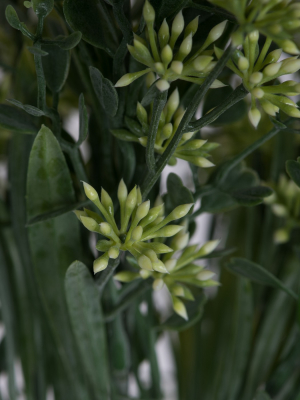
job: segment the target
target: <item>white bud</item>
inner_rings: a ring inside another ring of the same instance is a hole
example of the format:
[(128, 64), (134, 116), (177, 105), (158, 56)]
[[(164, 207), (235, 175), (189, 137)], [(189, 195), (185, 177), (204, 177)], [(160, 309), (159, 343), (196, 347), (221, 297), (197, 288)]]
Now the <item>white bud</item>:
[(177, 75), (181, 75), (183, 68), (183, 63), (180, 61), (173, 61), (171, 65), (171, 67), (172, 71), (176, 73)]
[(197, 279), (201, 281), (205, 281), (211, 279), (215, 274), (214, 272), (206, 270), (202, 271), (197, 274)]
[(148, 0), (146, 0), (143, 9), (143, 15), (146, 22), (147, 23), (153, 23), (155, 19), (155, 11), (153, 7)]
[(207, 39), (212, 43), (213, 42), (220, 38), (224, 31), (227, 23), (227, 20), (226, 20), (212, 28), (209, 34)]
[(186, 320), (188, 320), (188, 317), (186, 309), (184, 303), (176, 297), (174, 296), (172, 296), (173, 304), (173, 308), (176, 313)]
[(87, 183), (82, 181), (83, 183), (85, 193), (88, 198), (92, 201), (96, 200), (99, 197), (97, 192), (92, 186)]
[(191, 52), (193, 42), (192, 37), (192, 33), (190, 33), (182, 42), (179, 49), (178, 56), (181, 61)]
[(183, 15), (181, 10), (175, 17), (172, 24), (172, 35), (174, 34), (178, 37), (182, 32), (184, 28), (184, 20)]
[(256, 84), (260, 83), (263, 78), (263, 74), (260, 72), (255, 72), (251, 74), (249, 80), (251, 83)]
[(171, 84), (167, 83), (169, 82), (163, 79), (161, 79), (156, 82), (156, 86), (161, 92), (165, 91), (169, 89), (170, 85)]
[(111, 247), (110, 248), (108, 251), (109, 258), (116, 259), (119, 255), (119, 248), (115, 246)]
[(248, 116), (251, 123), (256, 129), (259, 123), (261, 118), (261, 114), (259, 110), (256, 108), (249, 110)]
[(107, 236), (110, 236), (112, 232), (112, 228), (110, 224), (106, 222), (104, 222), (99, 225), (100, 229), (100, 231), (103, 235)]
[(261, 88), (253, 88), (255, 89), (251, 90), (251, 94), (256, 98), (259, 99), (263, 98), (265, 93), (264, 92)]

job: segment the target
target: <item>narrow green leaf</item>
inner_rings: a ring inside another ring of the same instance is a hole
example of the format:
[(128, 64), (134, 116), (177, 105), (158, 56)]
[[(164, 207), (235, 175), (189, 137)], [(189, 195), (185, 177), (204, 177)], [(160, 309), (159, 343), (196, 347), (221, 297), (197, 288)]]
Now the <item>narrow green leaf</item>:
[(47, 52), (42, 50), (42, 49), (39, 48), (34, 46), (31, 46), (26, 48), (34, 55), (41, 56), (47, 56), (48, 54)]
[(286, 125), (279, 121), (275, 118), (269, 117), (271, 121), (274, 126), (275, 127), (282, 130), (282, 129), (286, 129), (287, 127)]
[(89, 70), (91, 79), (93, 86), (95, 92), (99, 101), (106, 112), (112, 117), (116, 115), (118, 107), (118, 95), (116, 90), (114, 86), (110, 80), (104, 77), (100, 71), (97, 68), (90, 66)]
[(291, 290), (287, 287), (277, 278), (267, 270), (259, 265), (248, 260), (243, 258), (232, 258), (230, 262), (226, 266), (229, 270), (237, 275), (242, 276), (248, 278), (253, 281), (261, 284), (271, 286), (280, 289), (284, 291), (292, 297), (298, 301), (298, 296)]
[(28, 116), (28, 114), (23, 111), (19, 110), (14, 107), (4, 104), (0, 104), (0, 126), (5, 129), (7, 129), (14, 132), (26, 134), (33, 134), (37, 133), (38, 129), (34, 119)]
[(21, 24), (18, 16), (14, 8), (10, 5), (9, 4), (6, 8), (5, 12), (5, 16), (9, 24), (14, 28), (18, 30), (20, 29), (20, 24)]
[(292, 160), (288, 160), (287, 162), (286, 160), (286, 170), (291, 179), (295, 182), (298, 187), (300, 187), (300, 163), (297, 161)]
[(88, 135), (88, 116), (83, 94), (81, 94), (79, 98), (79, 137), (78, 141), (76, 144), (77, 148), (78, 147), (85, 141)]
[(20, 102), (20, 101), (13, 99), (7, 99), (8, 102), (22, 109), (28, 113), (29, 114), (38, 117), (45, 115), (45, 114), (43, 111), (36, 107), (31, 105), (25, 105)]
[(143, 107), (146, 107), (152, 103), (159, 93), (159, 91), (155, 83), (153, 84), (152, 84), (142, 99), (141, 103)]
[(67, 78), (69, 72), (70, 62), (70, 52), (62, 49), (57, 45), (51, 44), (43, 44), (41, 49), (49, 54), (42, 58), (43, 69), (46, 81), (48, 87), (53, 93), (57, 93), (61, 91), (64, 85)]
[(85, 0), (84, 2), (80, 0), (65, 0), (63, 5), (64, 15), (69, 25), (76, 31), (80, 31), (84, 40), (96, 47), (103, 49), (111, 56), (115, 55), (118, 45), (118, 39), (116, 29), (106, 4), (105, 4), (104, 0)]
[(93, 384), (94, 392), (97, 393), (97, 399), (110, 399), (109, 374), (106, 341), (105, 323), (103, 317), (99, 299), (99, 293), (90, 273), (86, 266), (78, 261), (74, 261), (67, 270), (65, 281), (65, 286), (67, 302), (71, 320), (77, 343), (86, 371)]

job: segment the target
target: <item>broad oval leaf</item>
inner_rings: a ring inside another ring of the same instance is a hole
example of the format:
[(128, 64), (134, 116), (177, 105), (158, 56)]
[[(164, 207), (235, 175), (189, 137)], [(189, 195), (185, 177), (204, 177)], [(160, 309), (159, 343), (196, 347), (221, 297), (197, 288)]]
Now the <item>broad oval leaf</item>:
[(68, 75), (70, 64), (70, 52), (62, 49), (58, 45), (48, 44), (43, 44), (42, 47), (43, 50), (49, 54), (42, 58), (42, 63), (47, 85), (52, 92), (56, 93), (61, 91), (64, 85)]
[(115, 25), (111, 17), (107, 7), (103, 0), (65, 0), (63, 5), (64, 15), (69, 25), (76, 31), (80, 31), (84, 40), (96, 47), (104, 49), (110, 56), (114, 55), (118, 46), (118, 40), (117, 33), (115, 29)]
[(86, 266), (79, 261), (75, 261), (70, 266), (67, 271), (65, 279), (65, 288), (68, 308), (74, 333), (77, 340), (77, 345), (88, 375), (93, 384), (94, 392), (99, 394), (97, 398), (105, 400), (110, 398), (109, 380), (105, 325), (99, 299), (99, 293), (90, 273)]
[(287, 162), (286, 160), (286, 170), (291, 179), (296, 183), (296, 185), (300, 187), (300, 163), (296, 161), (292, 160), (288, 160)]
[[(174, 173), (169, 173), (167, 181), (167, 193), (164, 198), (166, 210), (166, 213), (168, 213), (178, 206), (184, 204), (194, 203), (194, 199), (192, 193), (188, 188), (183, 185), (182, 181), (179, 176)], [(192, 209), (189, 213), (190, 214), (192, 213)]]
[(70, 35), (66, 37), (64, 36), (60, 36), (55, 39), (58, 39), (59, 41), (57, 44), (61, 49), (66, 50), (70, 50), (74, 48), (80, 41), (82, 37), (82, 36), (81, 32), (77, 31), (70, 34)]
[(35, 134), (38, 130), (37, 126), (33, 118), (29, 117), (27, 113), (23, 111), (19, 110), (14, 107), (4, 104), (0, 104), (0, 125), (2, 128), (7, 129), (14, 132), (26, 134)]
[(114, 116), (117, 112), (118, 106), (118, 95), (116, 90), (114, 86), (111, 81), (104, 77), (100, 71), (96, 68), (91, 66), (89, 69), (90, 75), (94, 90), (96, 94), (99, 101), (104, 109), (110, 116)]
[(298, 296), (290, 289), (283, 284), (278, 278), (261, 266), (253, 262), (243, 258), (232, 258), (226, 266), (229, 270), (239, 276), (242, 276), (248, 278), (253, 281), (257, 283), (274, 287), (282, 290), (298, 301)]

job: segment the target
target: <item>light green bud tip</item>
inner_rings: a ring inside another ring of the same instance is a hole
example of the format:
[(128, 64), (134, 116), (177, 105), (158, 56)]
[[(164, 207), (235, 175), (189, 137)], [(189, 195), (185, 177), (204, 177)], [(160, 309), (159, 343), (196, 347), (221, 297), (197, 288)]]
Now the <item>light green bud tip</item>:
[(151, 271), (153, 270), (152, 266), (152, 262), (151, 262), (150, 258), (144, 255), (143, 255), (139, 257), (138, 262), (139, 266), (143, 269), (145, 269)]
[(265, 93), (264, 92), (261, 88), (254, 88), (251, 92), (251, 93), (255, 98), (259, 99), (263, 98)]
[(169, 273), (173, 271), (176, 266), (177, 260), (175, 259), (170, 259), (168, 260), (164, 262), (166, 263), (164, 263)]
[(143, 234), (143, 228), (141, 226), (137, 226), (137, 227), (133, 229), (131, 236), (131, 239), (136, 242), (140, 241), (141, 238)]
[(251, 74), (249, 79), (252, 84), (256, 84), (260, 83), (263, 77), (263, 74), (260, 72), (255, 72)]
[(289, 40), (285, 40), (281, 42), (280, 43), (280, 47), (287, 53), (294, 55), (296, 55), (300, 54), (300, 52), (296, 45), (293, 41)]
[(121, 179), (121, 180), (118, 187), (118, 198), (120, 203), (122, 203), (126, 201), (128, 193), (127, 187), (123, 179)]
[(197, 279), (201, 281), (205, 281), (211, 279), (215, 274), (214, 272), (206, 270), (202, 271), (197, 274)]
[(297, 72), (300, 68), (300, 60), (298, 59), (292, 59), (290, 60), (285, 60), (287, 61), (283, 63), (282, 68), (282, 72), (284, 72), (286, 74), (291, 74)]
[(95, 232), (99, 231), (99, 226), (95, 220), (89, 217), (81, 216), (80, 219), (84, 226), (90, 231)]
[(199, 255), (201, 253), (202, 257), (203, 255), (207, 255), (214, 251), (220, 242), (220, 240), (211, 240), (213, 241), (209, 241), (204, 244), (199, 251)]
[(172, 123), (168, 123), (163, 127), (162, 134), (162, 135), (164, 139), (168, 139), (172, 134), (173, 130), (173, 127)]
[(88, 216), (85, 211), (79, 210), (75, 210), (73, 211), (76, 216), (77, 217), (79, 221), (81, 221), (80, 217), (86, 217)]
[(100, 257), (94, 261), (93, 265), (93, 269), (94, 273), (95, 274), (105, 269), (107, 269), (106, 268), (108, 264), (108, 260), (102, 256)]
[(227, 22), (227, 20), (226, 20), (221, 23), (215, 26), (210, 32), (208, 36), (208, 39), (211, 43), (219, 39), (223, 33), (225, 29)]
[(204, 70), (206, 70), (205, 69), (213, 59), (213, 57), (205, 55), (201, 55), (203, 56), (199, 56), (194, 60), (193, 65), (196, 70), (200, 72)]
[(164, 283), (163, 279), (155, 279), (152, 286), (155, 291), (161, 290), (163, 288), (164, 284)]
[(180, 61), (173, 61), (171, 65), (171, 67), (172, 71), (179, 75), (181, 75), (183, 68), (183, 63)]
[(139, 221), (140, 220), (147, 216), (148, 213), (150, 208), (150, 201), (148, 200), (138, 206), (136, 213), (136, 217)]
[(99, 197), (97, 192), (92, 186), (87, 183), (82, 181), (83, 183), (85, 193), (89, 200), (94, 201)]
[(192, 203), (188, 204), (181, 205), (177, 207), (173, 210), (171, 214), (174, 219), (178, 219), (182, 218), (187, 215), (187, 214), (190, 210), (194, 204)]
[(153, 268), (156, 272), (163, 273), (169, 273), (163, 262), (161, 260), (157, 260), (159, 261), (156, 261), (152, 263), (153, 267)]
[(169, 82), (163, 79), (161, 79), (157, 81), (156, 86), (161, 92), (165, 91), (169, 89), (170, 85), (171, 84), (167, 83)]
[(197, 31), (198, 29), (199, 16), (198, 16), (192, 20), (187, 26), (185, 30), (185, 37), (187, 37), (191, 32), (193, 36)]
[(111, 247), (108, 251), (109, 258), (116, 259), (119, 255), (119, 248), (115, 246)]
[(169, 27), (167, 22), (166, 19), (164, 19), (158, 32), (158, 37), (161, 50), (164, 46), (165, 47), (169, 40)]
[(189, 233), (184, 233), (186, 234), (180, 235), (181, 234), (176, 235), (172, 241), (171, 246), (174, 251), (178, 251), (181, 250), (187, 246), (189, 239)]
[(174, 34), (178, 37), (182, 32), (184, 28), (184, 20), (183, 15), (181, 10), (175, 17), (172, 24), (172, 34)]
[(110, 236), (112, 232), (112, 228), (110, 224), (106, 222), (104, 222), (99, 225), (100, 229), (100, 231), (103, 235), (107, 236)]
[(143, 9), (143, 15), (146, 22), (147, 23), (153, 23), (155, 20), (155, 11), (153, 7), (148, 0), (146, 0)]
[(238, 61), (238, 66), (241, 71), (247, 71), (249, 67), (249, 62), (247, 58), (245, 57), (240, 57)]
[(172, 61), (173, 57), (173, 52), (170, 46), (168, 44), (162, 49), (161, 54), (161, 58), (163, 63), (167, 65)]
[(252, 42), (257, 42), (259, 38), (259, 31), (257, 30), (253, 31), (248, 35), (249, 40)]
[(177, 298), (173, 296), (172, 295), (173, 304), (173, 308), (176, 313), (186, 320), (188, 320), (188, 316), (187, 313), (186, 308), (183, 302)]
[(192, 37), (192, 33), (190, 33), (182, 42), (179, 49), (179, 54), (184, 56), (184, 57), (188, 55), (191, 51), (193, 42)]
[(249, 110), (248, 116), (251, 123), (256, 129), (259, 123), (261, 118), (261, 114), (259, 110), (256, 108)]
[(133, 210), (135, 207), (137, 203), (137, 190), (136, 185), (131, 191), (128, 196), (126, 202), (126, 208), (130, 210)]
[(146, 109), (144, 108), (140, 102), (137, 103), (137, 108), (136, 113), (137, 111), (137, 117), (141, 124), (147, 124), (148, 120), (148, 117)]
[(265, 68), (263, 72), (265, 76), (271, 77), (277, 74), (279, 71), (281, 67), (282, 63), (273, 63), (271, 64), (270, 64), (266, 67)]

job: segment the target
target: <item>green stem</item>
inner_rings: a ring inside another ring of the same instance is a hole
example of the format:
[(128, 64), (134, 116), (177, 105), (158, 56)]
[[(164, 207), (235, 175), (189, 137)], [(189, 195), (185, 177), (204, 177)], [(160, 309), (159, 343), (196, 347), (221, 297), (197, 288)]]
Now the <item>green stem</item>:
[(120, 257), (118, 257), (118, 258), (114, 260), (112, 259), (109, 260), (109, 263), (106, 269), (100, 273), (98, 275), (95, 280), (96, 282), (97, 287), (101, 295), (102, 295), (104, 289), (107, 283), (112, 276), (113, 276), (114, 272), (118, 266), (120, 261)]
[[(69, 156), (70, 156), (73, 167), (74, 167), (75, 173), (79, 181), (82, 181), (87, 182), (88, 180), (85, 170), (82, 160), (80, 152), (81, 151), (77, 148), (72, 149), (74, 150), (68, 152)], [(80, 187), (83, 185), (79, 185)]]
[(155, 170), (155, 155), (154, 151), (155, 141), (158, 129), (160, 118), (167, 99), (168, 90), (163, 92), (159, 92), (154, 100), (151, 121), (149, 130), (148, 135), (146, 151), (146, 160), (149, 171)]
[[(34, 55), (35, 66), (37, 77), (38, 96), (37, 103), (37, 107), (43, 111), (46, 111), (47, 106), (46, 105), (46, 82), (43, 69), (42, 61), (42, 57), (38, 55)], [(38, 24), (34, 43), (34, 47), (41, 49), (41, 44), (40, 42), (42, 34), (44, 21), (44, 16), (40, 15), (38, 17)]]
[(118, 301), (110, 311), (106, 314), (105, 315), (105, 321), (108, 322), (112, 321), (115, 317), (117, 315), (128, 307), (129, 307), (131, 303), (151, 288), (152, 280), (153, 279), (147, 279), (124, 296), (118, 299)]
[(163, 154), (159, 159), (155, 171), (149, 171), (141, 187), (142, 191), (143, 198), (145, 199), (151, 189), (159, 177), (164, 168), (165, 167), (175, 151), (181, 139), (183, 134), (194, 115), (201, 101), (211, 86), (214, 81), (218, 76), (221, 72), (230, 58), (235, 47), (229, 46), (223, 54), (215, 67), (210, 73), (203, 83), (199, 88), (195, 94), (186, 111), (178, 127), (174, 136), (166, 149)]

